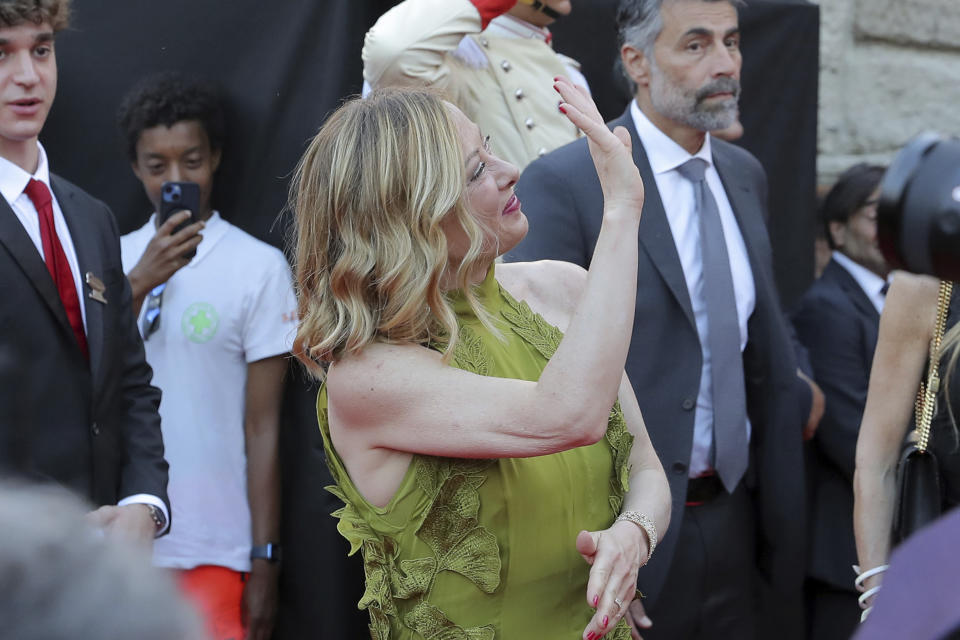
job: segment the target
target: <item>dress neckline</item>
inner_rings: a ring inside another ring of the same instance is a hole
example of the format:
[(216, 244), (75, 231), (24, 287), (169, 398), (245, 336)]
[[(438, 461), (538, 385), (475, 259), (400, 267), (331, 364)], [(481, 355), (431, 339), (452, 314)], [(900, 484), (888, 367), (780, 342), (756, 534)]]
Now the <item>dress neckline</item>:
[[(480, 306), (490, 310), (490, 304), (500, 297), (500, 286), (495, 277), (495, 264), (491, 264), (484, 279), (479, 283), (472, 286), (472, 290)], [(448, 291), (447, 296), (455, 313), (459, 316), (476, 316), (471, 308), (463, 289)]]

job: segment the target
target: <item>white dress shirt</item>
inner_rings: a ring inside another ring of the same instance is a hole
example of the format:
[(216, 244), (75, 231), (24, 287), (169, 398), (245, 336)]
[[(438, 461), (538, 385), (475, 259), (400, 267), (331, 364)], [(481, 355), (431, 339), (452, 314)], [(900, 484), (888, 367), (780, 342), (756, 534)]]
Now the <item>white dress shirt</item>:
[[(695, 414), (693, 444), (688, 472), (691, 478), (711, 471), (714, 447), (711, 355), (707, 341), (709, 323), (703, 290), (704, 282), (699, 220), (695, 211), (694, 185), (676, 169), (695, 156), (707, 162), (705, 178), (718, 207), (729, 257), (737, 310), (741, 353), (747, 343), (747, 322), (754, 309), (756, 298), (755, 284), (745, 243), (719, 175), (712, 161), (711, 138), (708, 133), (700, 150), (693, 156), (655, 126), (641, 111), (635, 100), (631, 105), (631, 114), (639, 137), (648, 158), (681, 262), (702, 351), (702, 367)], [(750, 425), (747, 419), (744, 426), (750, 436)]]
[(835, 250), (832, 254), (832, 258), (851, 275), (862, 289), (879, 314), (882, 313), (885, 301), (885, 294), (883, 290), (889, 282), (865, 267), (857, 263), (843, 253)]

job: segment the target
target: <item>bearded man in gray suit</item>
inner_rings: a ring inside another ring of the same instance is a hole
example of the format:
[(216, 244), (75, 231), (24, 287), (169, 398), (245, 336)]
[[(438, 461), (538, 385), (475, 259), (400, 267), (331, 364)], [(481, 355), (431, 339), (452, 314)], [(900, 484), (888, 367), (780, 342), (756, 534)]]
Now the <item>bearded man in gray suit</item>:
[[(761, 165), (749, 152), (708, 135), (736, 122), (741, 64), (737, 0), (622, 0), (618, 13), (621, 61), (636, 90), (634, 102), (611, 126), (623, 126), (631, 133), (634, 157), (647, 189), (638, 240), (641, 246), (634, 331), (626, 367), (654, 444), (670, 479), (674, 515), (670, 530), (637, 580), (646, 598), (631, 603), (629, 613), (645, 639), (800, 637), (802, 632), (801, 592), (805, 527), (800, 408), (809, 389), (798, 373), (773, 281), (770, 244), (766, 227), (767, 182)], [(584, 141), (576, 141), (528, 165), (516, 188), (530, 222), (530, 233), (509, 258), (515, 260), (562, 259), (588, 267), (600, 226), (603, 198)]]

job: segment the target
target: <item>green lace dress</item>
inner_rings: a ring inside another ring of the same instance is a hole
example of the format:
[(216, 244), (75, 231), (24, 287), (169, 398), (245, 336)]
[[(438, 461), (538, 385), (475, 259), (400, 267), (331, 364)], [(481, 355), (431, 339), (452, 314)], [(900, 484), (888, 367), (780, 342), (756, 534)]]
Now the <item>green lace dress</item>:
[[(594, 613), (585, 600), (589, 568), (574, 547), (578, 531), (606, 529), (613, 522), (628, 486), (628, 460), (633, 437), (626, 429), (618, 404), (611, 413), (606, 437), (596, 444), (546, 456), (484, 460), (415, 456), (398, 490), (386, 507), (372, 506), (359, 494), (331, 443), (327, 421), (325, 389), (318, 398), (318, 415), (329, 465), (337, 486), (327, 487), (346, 504), (334, 514), (339, 520), (338, 529), (351, 544), (351, 554), (360, 549), (364, 557), (366, 589), (358, 607), (369, 610), (373, 640), (576, 640)], [(459, 291), (451, 297), (462, 329), (453, 360), (453, 366), (482, 375), (536, 381), (563, 334), (501, 288), (491, 271), (478, 289), (478, 296), (501, 330), (505, 343), (489, 333), (477, 319)], [(629, 640), (630, 632), (623, 621), (606, 636), (615, 640)]]

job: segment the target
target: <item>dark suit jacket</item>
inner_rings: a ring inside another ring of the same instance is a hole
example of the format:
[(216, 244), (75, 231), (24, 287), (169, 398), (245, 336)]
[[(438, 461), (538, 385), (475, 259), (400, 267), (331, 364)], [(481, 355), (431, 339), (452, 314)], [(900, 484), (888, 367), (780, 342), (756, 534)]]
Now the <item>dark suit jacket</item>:
[(160, 391), (151, 385), (152, 371), (145, 361), (143, 347), (131, 308), (131, 288), (121, 268), (118, 229), (107, 206), (60, 177), (50, 176), (53, 190), (69, 227), (82, 279), (89, 272), (104, 282), (106, 305), (90, 298), (91, 287), (84, 283), (78, 294), (85, 307), (90, 363), (80, 351), (54, 284), (38, 251), (6, 201), (0, 197), (0, 334), (0, 470), (3, 474), (59, 483), (99, 505), (115, 503), (118, 499), (143, 492), (166, 500), (167, 464), (164, 458), (159, 416)]
[[(758, 509), (759, 540), (758, 561), (771, 597), (769, 607), (783, 618), (798, 616), (803, 569), (804, 497), (800, 421), (798, 407), (796, 365), (773, 283), (770, 245), (765, 225), (766, 180), (758, 161), (745, 150), (713, 139), (714, 160), (747, 246), (756, 286), (756, 307), (748, 322), (748, 342), (744, 357), (748, 411), (753, 427), (750, 479)], [(663, 463), (672, 492), (672, 523), (649, 564), (640, 571), (638, 585), (654, 605), (676, 551), (676, 535), (683, 517), (702, 357), (699, 339), (679, 257), (648, 160), (628, 111), (610, 126), (625, 125), (632, 137), (634, 158), (647, 190), (639, 231), (640, 252), (634, 328), (626, 366), (654, 446)], [(563, 147), (527, 166), (516, 188), (530, 222), (530, 233), (508, 257), (512, 260), (561, 259), (588, 267), (600, 228), (603, 203), (601, 189), (584, 139)], [(790, 613), (780, 610), (783, 603), (792, 607)]]
[(845, 268), (831, 259), (820, 277), (802, 297), (794, 314), (794, 323), (799, 339), (807, 347), (816, 380), (826, 396), (825, 413), (813, 441), (812, 513), (809, 575), (840, 588), (854, 592), (851, 567), (857, 560), (853, 531), (853, 494), (852, 483), (857, 438), (867, 395), (869, 376), (878, 335), (879, 314), (861, 287)]

